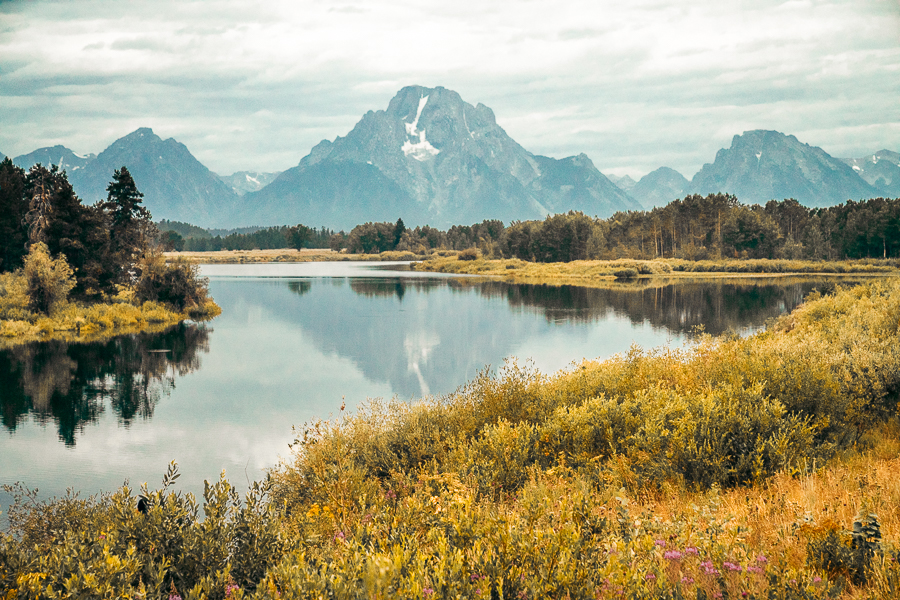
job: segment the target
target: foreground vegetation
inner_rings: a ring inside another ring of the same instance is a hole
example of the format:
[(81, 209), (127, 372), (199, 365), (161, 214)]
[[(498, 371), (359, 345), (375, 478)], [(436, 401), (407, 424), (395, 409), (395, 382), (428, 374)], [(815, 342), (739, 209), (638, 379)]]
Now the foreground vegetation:
[(826, 295), (814, 293), (806, 304), (754, 337), (703, 338), (685, 349), (634, 350), (606, 361), (584, 361), (552, 377), (510, 362), (496, 375), (486, 371), (452, 395), (411, 403), (376, 401), (336, 421), (309, 423), (298, 433), (292, 457), (243, 498), (223, 479), (207, 486), (201, 509), (193, 498), (173, 491), (174, 466), (160, 490), (140, 490), (146, 512), (135, 510), (138, 495), (127, 487), (100, 498), (67, 497), (43, 503), (20, 487), (17, 501), (8, 511), (11, 532), (0, 539), (0, 586), (10, 598), (102, 597), (213, 598), (886, 598), (900, 594), (900, 513), (898, 401), (900, 390), (900, 281), (876, 281)]
[(86, 207), (75, 194), (64, 172), (37, 164), (26, 173), (6, 158), (0, 165), (0, 347), (52, 339), (87, 341), (101, 337), (169, 326), (188, 318), (204, 319), (216, 316), (221, 310), (207, 294), (206, 281), (199, 277), (197, 267), (185, 263), (167, 264), (159, 248), (157, 233), (127, 167), (116, 170), (108, 187), (108, 199)]

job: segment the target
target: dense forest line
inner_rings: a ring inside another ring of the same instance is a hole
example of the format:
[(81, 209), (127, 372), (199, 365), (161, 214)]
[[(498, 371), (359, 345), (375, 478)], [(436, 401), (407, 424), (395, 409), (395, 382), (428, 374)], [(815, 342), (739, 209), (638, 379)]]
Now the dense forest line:
[(396, 250), (424, 254), (434, 250), (461, 250), (477, 247), (484, 256), (543, 262), (564, 262), (589, 259), (638, 259), (675, 258), (699, 260), (746, 258), (828, 260), (900, 257), (900, 199), (877, 198), (858, 202), (852, 201), (826, 208), (807, 208), (795, 200), (769, 201), (765, 206), (741, 204), (735, 196), (726, 194), (690, 195), (653, 210), (620, 212), (607, 219), (592, 218), (576, 211), (546, 217), (543, 221), (516, 221), (507, 226), (495, 219), (469, 226), (459, 225), (444, 231), (428, 226), (406, 227), (401, 218), (397, 222), (367, 223), (354, 227), (349, 233), (303, 227), (274, 227), (251, 232), (212, 237), (208, 232), (184, 223), (160, 222), (160, 230), (170, 226), (183, 240), (180, 250), (261, 249), (295, 247), (346, 249), (352, 253), (377, 253)]
[(207, 251), (297, 248), (329, 248), (331, 239), (335, 232), (324, 227), (314, 229), (302, 225), (292, 226), (278, 226), (265, 228), (250, 227), (233, 230), (207, 230), (188, 223), (163, 220), (155, 223), (160, 232), (160, 241), (167, 251), (180, 251), (203, 252)]

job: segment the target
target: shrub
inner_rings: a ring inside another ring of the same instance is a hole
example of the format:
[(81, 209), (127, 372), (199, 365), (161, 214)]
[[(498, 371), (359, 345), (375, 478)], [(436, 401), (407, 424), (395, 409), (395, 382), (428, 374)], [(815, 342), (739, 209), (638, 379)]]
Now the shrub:
[(635, 278), (638, 274), (638, 270), (629, 266), (628, 268), (624, 268), (615, 270), (613, 274), (618, 279), (630, 279)]
[[(204, 482), (203, 519), (193, 495), (168, 490), (179, 475), (173, 462), (160, 490), (148, 491), (145, 486), (136, 498), (127, 486), (112, 494), (82, 499), (71, 493), (63, 498), (40, 503), (29, 490), (8, 488), (16, 498), (8, 513), (13, 538), (0, 533), (0, 583), (5, 591), (19, 589), (9, 597), (22, 598), (85, 597), (127, 597), (166, 598), (170, 593), (191, 597), (226, 598), (228, 585), (235, 586), (230, 593), (254, 589), (269, 566), (279, 560), (285, 548), (277, 516), (268, 500), (267, 484), (253, 483), (243, 502), (234, 487), (222, 477), (217, 483)], [(146, 504), (143, 512), (136, 509), (139, 498)]]
[(199, 266), (183, 262), (176, 262), (168, 265), (161, 254), (156, 254), (148, 257), (140, 265), (141, 273), (135, 288), (135, 294), (138, 299), (143, 302), (151, 301), (164, 303), (172, 306), (181, 312), (190, 307), (202, 306), (207, 296), (207, 280), (199, 276)]
[(477, 248), (472, 247), (463, 250), (459, 252), (457, 256), (458, 260), (467, 261), (471, 261), (475, 260), (479, 258), (480, 254)]
[(64, 257), (60, 256), (55, 260), (51, 258), (47, 247), (44, 243), (40, 242), (33, 245), (25, 259), (24, 272), (27, 284), (27, 293), (30, 309), (48, 315), (63, 305), (67, 300), (68, 294), (76, 284), (73, 272)]

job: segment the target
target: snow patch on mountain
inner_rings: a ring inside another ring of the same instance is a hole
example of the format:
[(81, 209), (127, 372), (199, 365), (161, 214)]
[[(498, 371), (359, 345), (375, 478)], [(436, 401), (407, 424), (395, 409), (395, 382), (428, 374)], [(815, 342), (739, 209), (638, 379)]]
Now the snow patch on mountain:
[(420, 132), (418, 129), (418, 123), (422, 112), (430, 96), (426, 95), (420, 98), (415, 119), (410, 123), (405, 123), (406, 131), (408, 138), (404, 143), (401, 148), (405, 155), (413, 158), (421, 162), (429, 159), (441, 152), (427, 141), (424, 127)]

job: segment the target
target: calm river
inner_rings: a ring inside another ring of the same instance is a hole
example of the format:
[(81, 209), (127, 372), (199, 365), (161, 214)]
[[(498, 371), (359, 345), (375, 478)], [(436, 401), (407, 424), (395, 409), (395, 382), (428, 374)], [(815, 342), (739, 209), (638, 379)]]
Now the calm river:
[[(181, 470), (180, 489), (200, 495), (203, 479), (215, 479), (223, 469), (235, 485), (256, 479), (289, 453), (293, 425), (336, 415), (343, 401), (349, 410), (368, 397), (412, 398), (450, 393), (487, 365), (496, 369), (507, 356), (530, 359), (541, 372), (555, 372), (582, 358), (606, 357), (638, 346), (683, 345), (698, 324), (711, 333), (751, 331), (798, 304), (816, 284), (813, 280), (720, 280), (643, 289), (635, 284), (606, 289), (520, 285), (388, 270), (376, 263), (310, 263), (204, 266), (211, 293), (224, 312), (209, 324), (186, 323), (162, 334), (128, 336), (97, 344), (42, 343), (0, 352), (0, 484), (20, 481), (46, 497), (63, 494), (69, 486), (87, 494), (115, 489), (127, 479), (134, 488), (144, 481), (157, 488), (170, 460), (177, 461)], [(0, 493), (0, 510), (4, 510), (10, 498)]]

